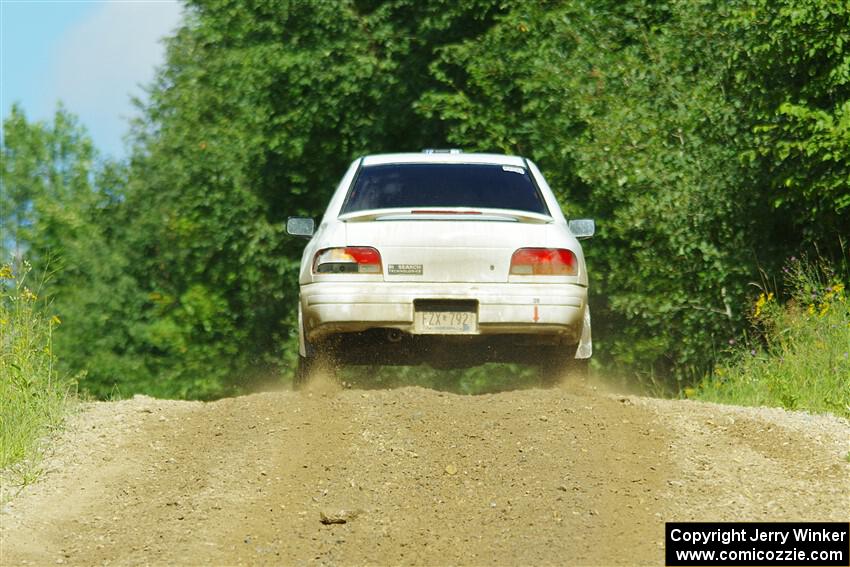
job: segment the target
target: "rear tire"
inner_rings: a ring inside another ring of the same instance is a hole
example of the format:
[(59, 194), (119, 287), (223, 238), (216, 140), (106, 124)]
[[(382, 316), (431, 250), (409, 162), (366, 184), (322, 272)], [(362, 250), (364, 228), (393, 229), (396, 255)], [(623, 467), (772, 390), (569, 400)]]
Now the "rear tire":
[(318, 372), (325, 371), (333, 375), (338, 368), (340, 364), (336, 354), (337, 350), (336, 345), (331, 341), (323, 341), (317, 344), (309, 342), (305, 343), (306, 356), (299, 355), (293, 378), (293, 389), (298, 390), (303, 388)]
[(538, 364), (541, 380), (546, 385), (555, 385), (565, 380), (585, 380), (588, 376), (589, 359), (574, 359), (574, 352), (565, 353), (560, 352), (556, 353), (547, 353), (542, 356)]
[(588, 378), (589, 372), (589, 363), (590, 359), (572, 359), (567, 365), (566, 370), (566, 374), (570, 377), (582, 380)]
[(305, 352), (305, 357), (299, 353), (293, 378), (293, 390), (301, 390), (309, 381), (319, 365), (323, 360), (319, 351), (314, 344), (307, 340), (304, 334)]
[(300, 390), (309, 380), (316, 365), (316, 357), (306, 357), (299, 354), (293, 378), (293, 389)]

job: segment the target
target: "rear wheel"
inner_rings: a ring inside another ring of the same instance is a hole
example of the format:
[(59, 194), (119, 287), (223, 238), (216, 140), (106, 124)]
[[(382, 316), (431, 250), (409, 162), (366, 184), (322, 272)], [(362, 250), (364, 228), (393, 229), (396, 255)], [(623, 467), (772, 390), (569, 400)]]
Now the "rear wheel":
[(559, 383), (563, 380), (583, 380), (587, 378), (588, 374), (589, 359), (578, 359), (574, 358), (575, 352), (571, 349), (565, 353), (559, 349), (559, 352), (548, 352), (543, 354), (538, 362), (538, 367), (543, 384), (552, 385)]
[(569, 378), (570, 377), (580, 379), (587, 379), (589, 372), (589, 359), (573, 359), (566, 365), (565, 372)]
[(319, 351), (313, 343), (307, 340), (306, 335), (304, 336), (305, 350), (305, 355), (303, 356), (299, 353), (293, 378), (293, 389), (298, 390), (304, 387), (318, 368), (322, 361)]
[(337, 348), (333, 341), (326, 340), (316, 344), (309, 342), (305, 343), (306, 357), (299, 354), (293, 378), (293, 388), (297, 390), (302, 388), (318, 373), (323, 371), (333, 373), (340, 365), (337, 355)]
[(299, 353), (293, 379), (293, 388), (297, 390), (302, 388), (308, 381), (316, 365), (316, 357), (301, 356)]

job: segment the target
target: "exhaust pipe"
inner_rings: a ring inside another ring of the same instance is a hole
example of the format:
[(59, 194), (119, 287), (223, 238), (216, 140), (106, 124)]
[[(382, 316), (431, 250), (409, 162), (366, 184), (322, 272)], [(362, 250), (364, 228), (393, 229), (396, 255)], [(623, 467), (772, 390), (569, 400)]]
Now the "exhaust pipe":
[(397, 329), (389, 329), (387, 333), (387, 338), (389, 342), (393, 343), (397, 343), (402, 340), (404, 335), (403, 332)]

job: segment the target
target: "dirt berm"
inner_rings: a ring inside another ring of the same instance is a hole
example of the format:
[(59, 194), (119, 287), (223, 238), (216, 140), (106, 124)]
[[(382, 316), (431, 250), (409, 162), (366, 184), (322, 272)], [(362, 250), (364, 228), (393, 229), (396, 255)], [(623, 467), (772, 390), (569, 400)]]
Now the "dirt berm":
[(470, 397), (424, 389), (348, 390), (330, 387), (260, 394), (208, 403), (163, 401), (139, 396), (127, 401), (87, 404), (58, 439), (39, 482), (19, 492), (5, 481), (0, 545), (1, 565), (201, 565), (389, 565), (566, 565), (663, 564), (664, 521), (679, 520), (847, 521), (850, 508), (850, 423), (839, 418), (610, 394), (587, 384), (546, 390), (534, 389)]

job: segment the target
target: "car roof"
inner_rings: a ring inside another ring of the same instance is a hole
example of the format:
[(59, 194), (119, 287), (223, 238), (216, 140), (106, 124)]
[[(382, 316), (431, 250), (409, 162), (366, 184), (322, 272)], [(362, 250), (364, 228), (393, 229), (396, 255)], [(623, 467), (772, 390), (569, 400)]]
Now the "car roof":
[(425, 152), (419, 153), (409, 153), (377, 154), (365, 156), (361, 165), (365, 167), (376, 165), (382, 165), (408, 163), (419, 164), (435, 163), (452, 164), (484, 164), (507, 165), (525, 167), (525, 161), (522, 157), (498, 154), (476, 153), (459, 153), (439, 152), (429, 153)]

